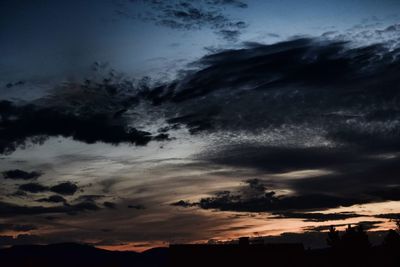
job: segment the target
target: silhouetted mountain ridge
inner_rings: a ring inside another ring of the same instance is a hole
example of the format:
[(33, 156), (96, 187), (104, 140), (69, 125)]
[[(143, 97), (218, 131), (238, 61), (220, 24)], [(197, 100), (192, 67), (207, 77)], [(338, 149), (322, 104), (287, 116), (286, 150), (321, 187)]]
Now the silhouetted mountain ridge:
[(59, 244), (41, 245), (21, 245), (8, 248), (0, 249), (0, 257), (1, 261), (0, 265), (10, 267), (35, 266), (48, 267), (46, 266), (68, 267), (72, 266), (77, 267), (83, 266), (88, 267), (93, 266), (102, 267), (149, 266), (153, 267), (165, 265), (167, 254), (167, 248), (158, 248), (149, 250), (141, 253), (130, 251), (111, 251), (97, 248), (87, 244), (69, 243), (57, 243)]

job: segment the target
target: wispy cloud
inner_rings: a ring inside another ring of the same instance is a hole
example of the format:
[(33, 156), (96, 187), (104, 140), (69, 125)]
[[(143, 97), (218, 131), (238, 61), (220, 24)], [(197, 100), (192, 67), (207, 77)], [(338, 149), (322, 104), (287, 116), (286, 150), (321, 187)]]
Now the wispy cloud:
[(148, 0), (120, 1), (114, 1), (116, 9), (115, 11), (119, 16), (130, 19), (138, 19), (151, 22), (161, 26), (179, 30), (191, 30), (210, 29), (227, 41), (237, 41), (243, 29), (247, 28), (247, 23), (243, 21), (234, 19), (228, 15), (224, 8), (247, 8), (247, 4), (243, 1), (221, 1), (217, 0), (203, 1), (154, 1)]

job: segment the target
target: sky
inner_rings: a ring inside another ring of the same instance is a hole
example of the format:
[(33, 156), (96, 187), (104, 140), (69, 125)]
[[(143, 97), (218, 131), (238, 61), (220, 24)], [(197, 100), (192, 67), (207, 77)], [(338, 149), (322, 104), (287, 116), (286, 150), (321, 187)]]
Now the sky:
[(301, 241), (316, 247), (325, 245), (325, 232), (331, 224), (343, 229), (348, 224), (362, 223), (379, 237), (383, 231), (394, 227), (393, 219), (400, 218), (400, 142), (400, 82), (400, 2), (392, 0), (295, 0), (205, 0), (201, 1), (179, 0), (106, 0), (98, 1), (2, 0), (0, 8), (0, 247), (18, 244), (45, 244), (59, 242), (85, 242), (105, 249), (139, 251), (172, 243), (198, 243), (228, 241), (243, 236), (266, 236), (271, 241)]

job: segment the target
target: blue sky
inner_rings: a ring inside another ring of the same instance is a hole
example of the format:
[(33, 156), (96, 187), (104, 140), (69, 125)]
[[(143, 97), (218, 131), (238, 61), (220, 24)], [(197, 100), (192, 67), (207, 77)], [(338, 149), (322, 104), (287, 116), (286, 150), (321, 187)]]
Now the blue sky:
[[(199, 30), (191, 30), (173, 29), (138, 19), (127, 18), (117, 15), (115, 11), (119, 8), (116, 2), (123, 2), (126, 12), (133, 14), (144, 12), (147, 7), (143, 4), (121, 0), (117, 1), (41, 1), (2, 1), (0, 48), (2, 54), (1, 73), (9, 78), (15, 76), (25, 79), (34, 73), (42, 78), (52, 77), (79, 76), (95, 61), (109, 62), (112, 68), (133, 76), (139, 76), (161, 72), (165, 65), (183, 69), (184, 64), (207, 53), (206, 47), (226, 48), (239, 45), (244, 41), (272, 42), (295, 35), (319, 35), (324, 32), (333, 30), (344, 31), (358, 24), (364, 24), (369, 20), (370, 24), (378, 22), (389, 23), (396, 19), (396, 12), (400, 7), (400, 3), (396, 1), (353, 0), (325, 1), (310, 0), (304, 1), (283, 0), (263, 1), (248, 1), (248, 8), (223, 7), (222, 12), (231, 18), (245, 21), (248, 25), (236, 42), (230, 42), (218, 37), (207, 25)], [(267, 34), (277, 34), (281, 38), (275, 38)]]

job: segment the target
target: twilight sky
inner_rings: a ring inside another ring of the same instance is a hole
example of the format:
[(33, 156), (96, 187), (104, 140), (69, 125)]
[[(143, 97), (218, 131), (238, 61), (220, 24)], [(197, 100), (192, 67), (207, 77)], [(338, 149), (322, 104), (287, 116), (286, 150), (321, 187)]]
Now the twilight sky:
[(64, 242), (87, 242), (103, 248), (139, 250), (175, 242), (200, 242), (229, 240), (242, 236), (269, 236), (270, 240), (299, 240), (317, 246), (324, 243), (322, 233), (327, 226), (361, 222), (377, 233), (393, 226), (391, 219), (400, 217), (400, 2), (396, 0), (247, 0), (170, 0), (108, 0), (96, 1), (6, 0), (0, 3), (0, 247), (16, 244)]

